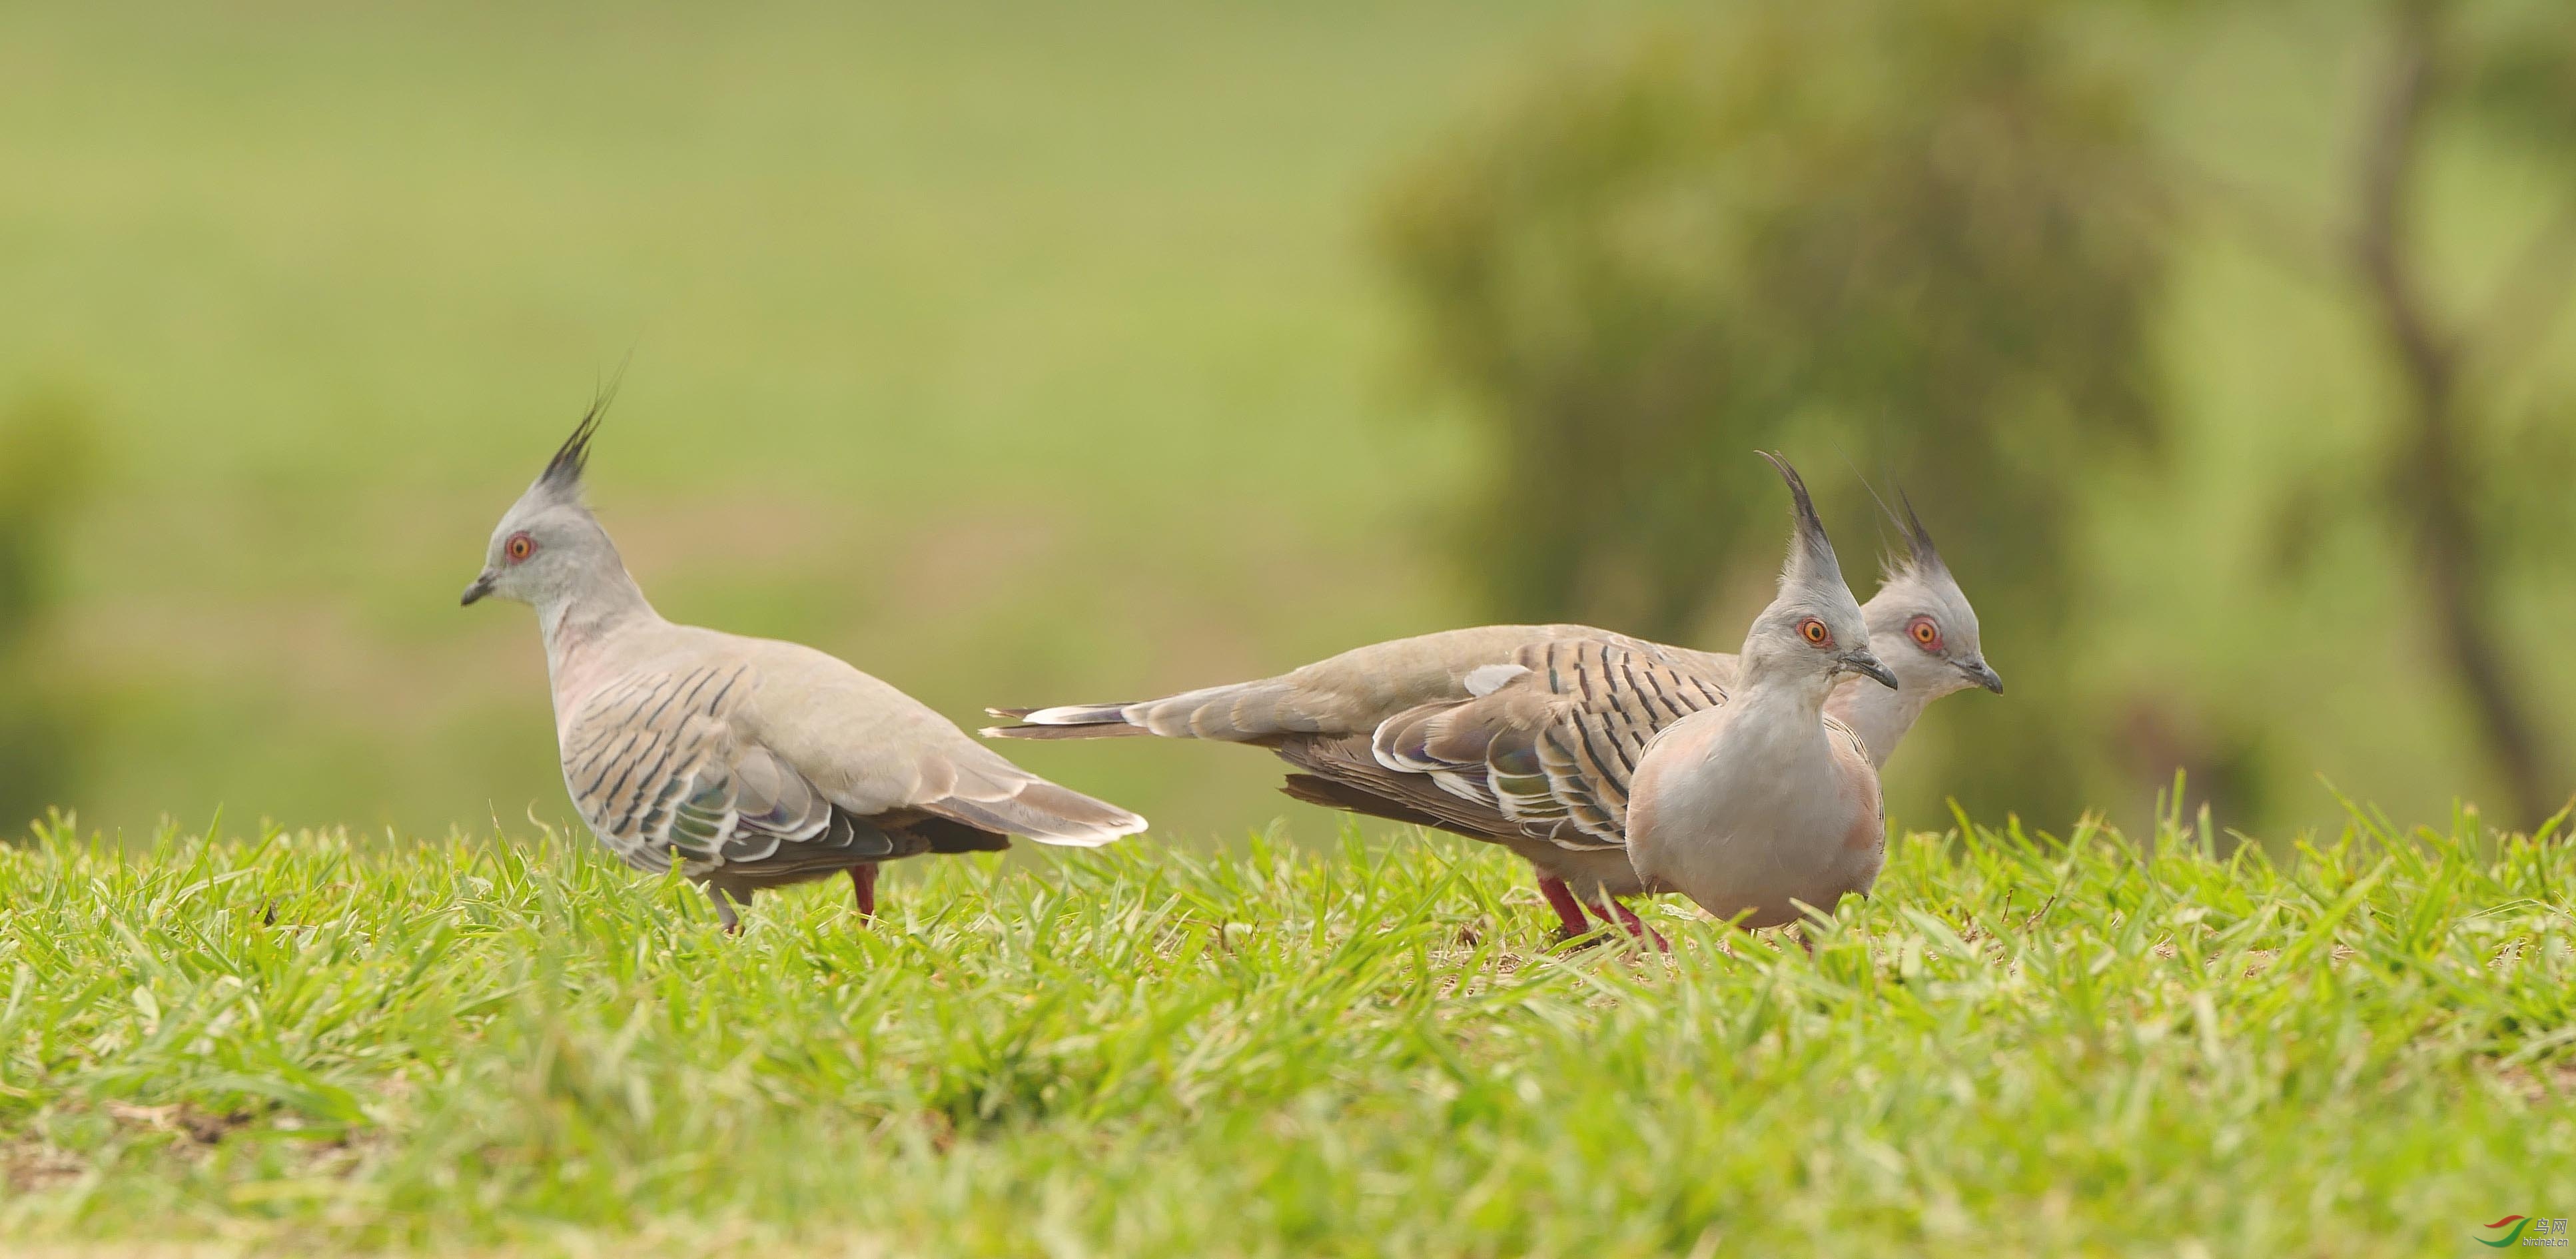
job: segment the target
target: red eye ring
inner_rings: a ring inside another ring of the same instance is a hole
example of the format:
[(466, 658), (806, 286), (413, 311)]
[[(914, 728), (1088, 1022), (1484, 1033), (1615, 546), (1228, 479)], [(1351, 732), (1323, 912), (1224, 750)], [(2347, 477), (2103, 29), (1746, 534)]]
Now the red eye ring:
[(515, 563), (525, 560), (531, 556), (536, 548), (532, 538), (524, 532), (511, 537), (505, 544), (505, 554), (510, 561)]
[(1801, 637), (1812, 646), (1822, 648), (1830, 646), (1833, 640), (1830, 630), (1818, 618), (1808, 617), (1799, 622), (1797, 630)]
[(1908, 632), (1913, 641), (1927, 651), (1938, 651), (1942, 643), (1942, 635), (1936, 623), (1929, 616), (1917, 616), (1908, 624)]

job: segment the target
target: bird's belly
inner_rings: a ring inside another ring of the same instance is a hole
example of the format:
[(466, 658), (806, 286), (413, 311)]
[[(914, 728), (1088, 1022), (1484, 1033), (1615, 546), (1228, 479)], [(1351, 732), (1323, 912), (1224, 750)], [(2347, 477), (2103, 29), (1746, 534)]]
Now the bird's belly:
[(1753, 928), (1783, 925), (1805, 917), (1801, 904), (1829, 911), (1846, 892), (1866, 892), (1874, 879), (1882, 856), (1875, 843), (1855, 851), (1829, 817), (1788, 820), (1775, 827), (1757, 830), (1716, 825), (1674, 826), (1669, 816), (1648, 818), (1648, 825), (1637, 826), (1633, 806), (1629, 855), (1647, 891), (1680, 892), (1715, 917)]
[(1679, 891), (1719, 920), (1739, 920), (1746, 928), (1762, 928), (1796, 921), (1804, 916), (1801, 903), (1830, 910), (1844, 892), (1854, 890), (1835, 853), (1756, 842), (1714, 843), (1659, 872), (1649, 883), (1660, 890)]
[(1589, 903), (1604, 896), (1627, 897), (1640, 894), (1645, 888), (1624, 848), (1570, 849), (1525, 835), (1495, 839), (1527, 860), (1541, 872), (1564, 881), (1577, 897)]
[(794, 885), (839, 875), (855, 866), (873, 864), (844, 857), (827, 862), (781, 861), (715, 866), (709, 863), (691, 862), (684, 864), (683, 875), (701, 883), (719, 876), (732, 885), (748, 889), (767, 889)]

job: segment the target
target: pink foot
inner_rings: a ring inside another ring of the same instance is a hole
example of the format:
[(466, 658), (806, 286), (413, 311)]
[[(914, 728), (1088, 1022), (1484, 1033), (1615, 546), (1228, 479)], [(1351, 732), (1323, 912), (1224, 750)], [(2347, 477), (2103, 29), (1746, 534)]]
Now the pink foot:
[(876, 908), (876, 886), (879, 868), (875, 863), (850, 867), (849, 872), (854, 888), (857, 911), (861, 919), (872, 919)]
[(1605, 895), (1600, 905), (1593, 907), (1606, 921), (1614, 921), (1632, 937), (1642, 942), (1651, 942), (1656, 951), (1670, 953), (1670, 946), (1667, 940), (1637, 917), (1630, 909), (1613, 897)]
[(1560, 919), (1560, 940), (1570, 940), (1589, 934), (1591, 927), (1580, 902), (1562, 879), (1542, 873), (1537, 882), (1544, 898)]

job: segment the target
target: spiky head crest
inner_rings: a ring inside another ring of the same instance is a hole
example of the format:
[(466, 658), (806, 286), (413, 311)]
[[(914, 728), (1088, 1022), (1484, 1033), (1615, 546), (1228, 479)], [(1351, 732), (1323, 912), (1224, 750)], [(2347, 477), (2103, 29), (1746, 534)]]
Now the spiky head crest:
[(1900, 487), (1897, 492), (1901, 516), (1891, 508), (1887, 513), (1905, 542), (1906, 554), (1901, 558), (1891, 555), (1888, 567), (1891, 573), (1904, 573), (1927, 579), (1948, 577), (1948, 570), (1925, 526), (1912, 506), (1909, 498)]
[(533, 494), (561, 502), (579, 502), (591, 442), (617, 390), (617, 380), (613, 377), (600, 388), (576, 427), (554, 454), (531, 488)]
[(1782, 475), (1792, 493), (1795, 528), (1784, 576), (1785, 583), (1802, 586), (1843, 585), (1837, 558), (1803, 479), (1784, 458), (1774, 452), (1756, 451)]
[(613, 382), (599, 390), (578, 424), (527, 490), (503, 513), (489, 540), (482, 572), (464, 597), (468, 604), (488, 595), (559, 610), (576, 602), (590, 607), (647, 608), (604, 529), (582, 499), (583, 478), (590, 446), (614, 392)]

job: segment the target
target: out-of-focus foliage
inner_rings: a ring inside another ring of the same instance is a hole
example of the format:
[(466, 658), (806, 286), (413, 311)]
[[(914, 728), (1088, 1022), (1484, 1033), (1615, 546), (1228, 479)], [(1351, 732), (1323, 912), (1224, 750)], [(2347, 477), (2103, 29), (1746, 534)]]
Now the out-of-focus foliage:
[[(2538, 380), (2523, 364), (2547, 338), (2576, 279), (2576, 139), (2576, 9), (2511, 1), (2399, 0), (2366, 10), (2373, 49), (2352, 106), (2355, 157), (2344, 190), (2349, 239), (2339, 271), (2372, 335), (2390, 384), (2373, 481), (2317, 497), (2367, 508), (2398, 537), (2414, 605), (2406, 620), (2423, 628), (2429, 662), (2447, 677), (2515, 824), (2533, 826), (2568, 801), (2569, 778), (2529, 680), (2534, 645), (2514, 641), (2509, 592), (2535, 550), (2525, 539), (2557, 539), (2536, 552), (2562, 565), (2568, 548), (2532, 504), (2562, 501), (2572, 454), (2565, 381)], [(2555, 212), (2522, 238), (2495, 280), (2462, 285), (2423, 227), (2441, 130), (2447, 130), (2494, 161), (2554, 190)]]
[(55, 565), (63, 523), (86, 481), (91, 458), (93, 420), (85, 409), (66, 395), (31, 393), (0, 413), (0, 831), (15, 832), (24, 821), (63, 801), (78, 772), (82, 712), (48, 663), (43, 632), (58, 598)]
[[(1723, 577), (1777, 554), (1783, 507), (1749, 450), (1782, 445), (1857, 525), (1863, 488), (1831, 466), (1838, 445), (1869, 472), (1890, 474), (1918, 503), (1980, 611), (1988, 653), (2021, 695), (2066, 696), (2075, 654), (2067, 614), (2087, 588), (2072, 526), (2086, 471), (2154, 446), (2160, 424), (2150, 325), (2167, 265), (2137, 92), (2076, 39), (2069, 6), (2026, 0), (1745, 0), (1614, 51), (1553, 65), (1505, 108), (1410, 172), (1391, 203), (1384, 235), (1426, 318), (1435, 363), (1471, 387), (1503, 453), (1458, 534), (1498, 616), (1588, 619), (1664, 637), (1702, 636)], [(1952, 735), (1932, 741), (1944, 788), (1979, 811), (2072, 812), (2083, 715), (2065, 702), (1958, 703), (1941, 709)], [(1866, 598), (1865, 533), (1845, 527), (1846, 571)]]
[(2455, 32), (2456, 52), (2463, 62), (2463, 103), (2482, 121), (2513, 133), (2515, 138), (2538, 149), (2562, 155), (2576, 148), (2576, 8), (2555, 0), (2482, 0), (2474, 4), (2449, 4), (2461, 19)]
[[(1451, 115), (1476, 76), (1573, 24), (1626, 23), (1637, 2), (1418, 0), (1394, 6), (1095, 4), (462, 6), (430, 0), (312, 7), (267, 23), (177, 0), (119, 7), (40, 0), (0, 10), (0, 410), (34, 382), (66, 382), (95, 405), (113, 462), (69, 538), (56, 631), (65, 671), (96, 698), (88, 763), (65, 807), (134, 838), (168, 815), (440, 830), (457, 819), (567, 817), (536, 627), (525, 608), (455, 605), (493, 526), (586, 404), (596, 373), (634, 356), (591, 474), (602, 516), (658, 608), (676, 619), (815, 644), (971, 724), (986, 704), (1125, 698), (1254, 675), (1466, 615), (1427, 548), (1390, 544), (1426, 485), (1444, 487), (1469, 463), (1447, 427), (1391, 423), (1410, 401), (1373, 376), (1394, 325), (1350, 226), (1376, 172)], [(1237, 835), (1292, 811), (1267, 757), (1140, 742), (1028, 750), (1030, 765), (1141, 809), (1172, 836)]]
[[(1535, 603), (1503, 596), (1582, 572), (1581, 615), (1725, 647), (1781, 544), (1779, 491), (1747, 453), (1784, 446), (1816, 481), (1857, 585), (1869, 588), (1863, 473), (1901, 475), (1984, 612), (2011, 693), (1940, 705), (1893, 765), (1892, 808), (1920, 823), (1954, 790), (1982, 815), (2004, 806), (2061, 829), (2069, 799), (2136, 817), (2178, 762), (2220, 817), (2268, 835), (2335, 815), (2317, 777), (2437, 819), (2456, 795), (2496, 803), (2496, 784), (2436, 652), (2387, 485), (2398, 411), (2385, 345), (2347, 277), (2353, 154), (2397, 0), (2073, 0), (2080, 7), (1413, 0), (1401, 5), (622, 6), (577, 12), (407, 0), (250, 24), (209, 5), (0, 4), (0, 413), (36, 381), (94, 401), (114, 466), (63, 542), (42, 672), (83, 689), (88, 752), (61, 803), (130, 837), (166, 814), (438, 830), (461, 818), (563, 816), (537, 635), (523, 609), (457, 609), (490, 528), (587, 399), (595, 371), (635, 353), (594, 472), (601, 511), (656, 601), (678, 619), (816, 644), (971, 722), (985, 704), (1126, 699), (1274, 671)], [(2576, 442), (2576, 334), (2547, 318), (2556, 267), (2535, 235), (2565, 193), (2564, 0), (2444, 6), (2449, 74), (2412, 193), (2430, 306), (2457, 327), (2513, 330), (2468, 358), (2469, 449), (2484, 545), (2495, 549), (2501, 635), (2544, 730), (2576, 707), (2576, 672), (2555, 665), (2575, 620), (2563, 489)], [(1546, 454), (1599, 489), (1471, 517), (1472, 565), (1442, 553), (1424, 506), (1485, 486), (1513, 412), (1495, 398), (1600, 399), (1674, 429), (1721, 369), (1739, 402), (1711, 415), (1744, 431), (1710, 450), (1564, 442)], [(1508, 260), (1476, 260), (1500, 209), (1400, 251), (1416, 279), (1493, 287), (1436, 303), (1437, 362), (1483, 391), (1470, 407), (1381, 386), (1412, 331), (1353, 220), (1395, 165), (1519, 72), (1515, 101), (1408, 171), (1400, 226), (1482, 185), (1512, 191)], [(1029, 747), (1031, 766), (1151, 815), (1169, 838), (1237, 833), (1298, 809), (1260, 755), (1145, 740)], [(1997, 234), (1925, 225), (2158, 214), (2167, 236), (2088, 218), (2081, 283), (1996, 254), (2042, 291), (2092, 301), (2102, 275), (2149, 290), (2134, 306), (2029, 315), (1971, 290)], [(1800, 144), (1744, 142), (1722, 160), (1770, 235), (1675, 251), (1707, 235), (1711, 159), (1672, 156), (1749, 130), (1748, 110), (1798, 119)], [(2156, 344), (2138, 383), (2049, 356), (2077, 335)], [(1539, 544), (1616, 540), (1634, 517), (1691, 520), (1671, 538), (1581, 568)], [(1933, 460), (2044, 467), (2047, 512), (2026, 513), (2024, 481), (1959, 481)], [(2132, 165), (2137, 131), (2210, 178), (2162, 185)], [(1959, 776), (1959, 759), (2025, 770), (2045, 790), (1996, 792)], [(2206, 212), (2224, 183), (2262, 204), (2264, 231)], [(1668, 311), (1721, 292), (1734, 304), (1667, 336)], [(1989, 196), (1988, 182), (2042, 180), (2048, 200)], [(1887, 187), (1936, 186), (1886, 223)], [(1611, 296), (1646, 292), (1657, 304), (1605, 323)], [(1472, 598), (1450, 572), (1513, 571)], [(1840, 242), (1869, 246), (1841, 271), (1814, 260)], [(2036, 755), (2015, 722), (2065, 733)], [(2010, 589), (2028, 579), (2071, 592), (2061, 603)], [(1574, 132), (1619, 138), (1578, 162)]]
[(1462, 548), (1496, 615), (1581, 618), (1724, 646), (1754, 566), (1777, 548), (1777, 506), (1743, 452), (1772, 444), (1806, 457), (1829, 499), (1864, 500), (1829, 464), (1841, 452), (1912, 491), (1981, 611), (1990, 656), (2016, 684), (2011, 701), (1944, 703), (1900, 770), (1981, 812), (2132, 802), (2181, 765), (2232, 821), (2279, 826), (2318, 769), (2371, 783), (2435, 770), (2528, 826), (2558, 807), (2571, 783), (2554, 721), (2568, 690), (2537, 627), (2565, 619), (2564, 488), (2576, 456), (2576, 381), (2551, 361), (2576, 271), (2576, 6), (2533, 0), (2144, 4), (2033, 0), (1737, 0), (1604, 55), (1554, 58), (1493, 117), (1406, 173), (1386, 219), (1392, 258), (1422, 310), (1436, 369), (1467, 388), (1502, 452), (1499, 473), (1463, 513)]
[[(2493, 490), (2480, 521), (2501, 556), (2521, 568), (2563, 582), (2576, 564), (2565, 528), (2568, 488), (2576, 473), (2576, 400), (2563, 381), (2532, 380), (2531, 361), (2563, 311), (2571, 269), (2576, 269), (2576, 203), (2527, 243), (2477, 311), (2476, 367), (2498, 372), (2504, 379), (2479, 382), (2488, 428), (2479, 450)], [(2458, 119), (2560, 188), (2563, 196), (2576, 196), (2576, 6), (2554, 0), (2486, 0), (2460, 9), (2449, 50), (2459, 59), (2457, 97), (2449, 102)]]

